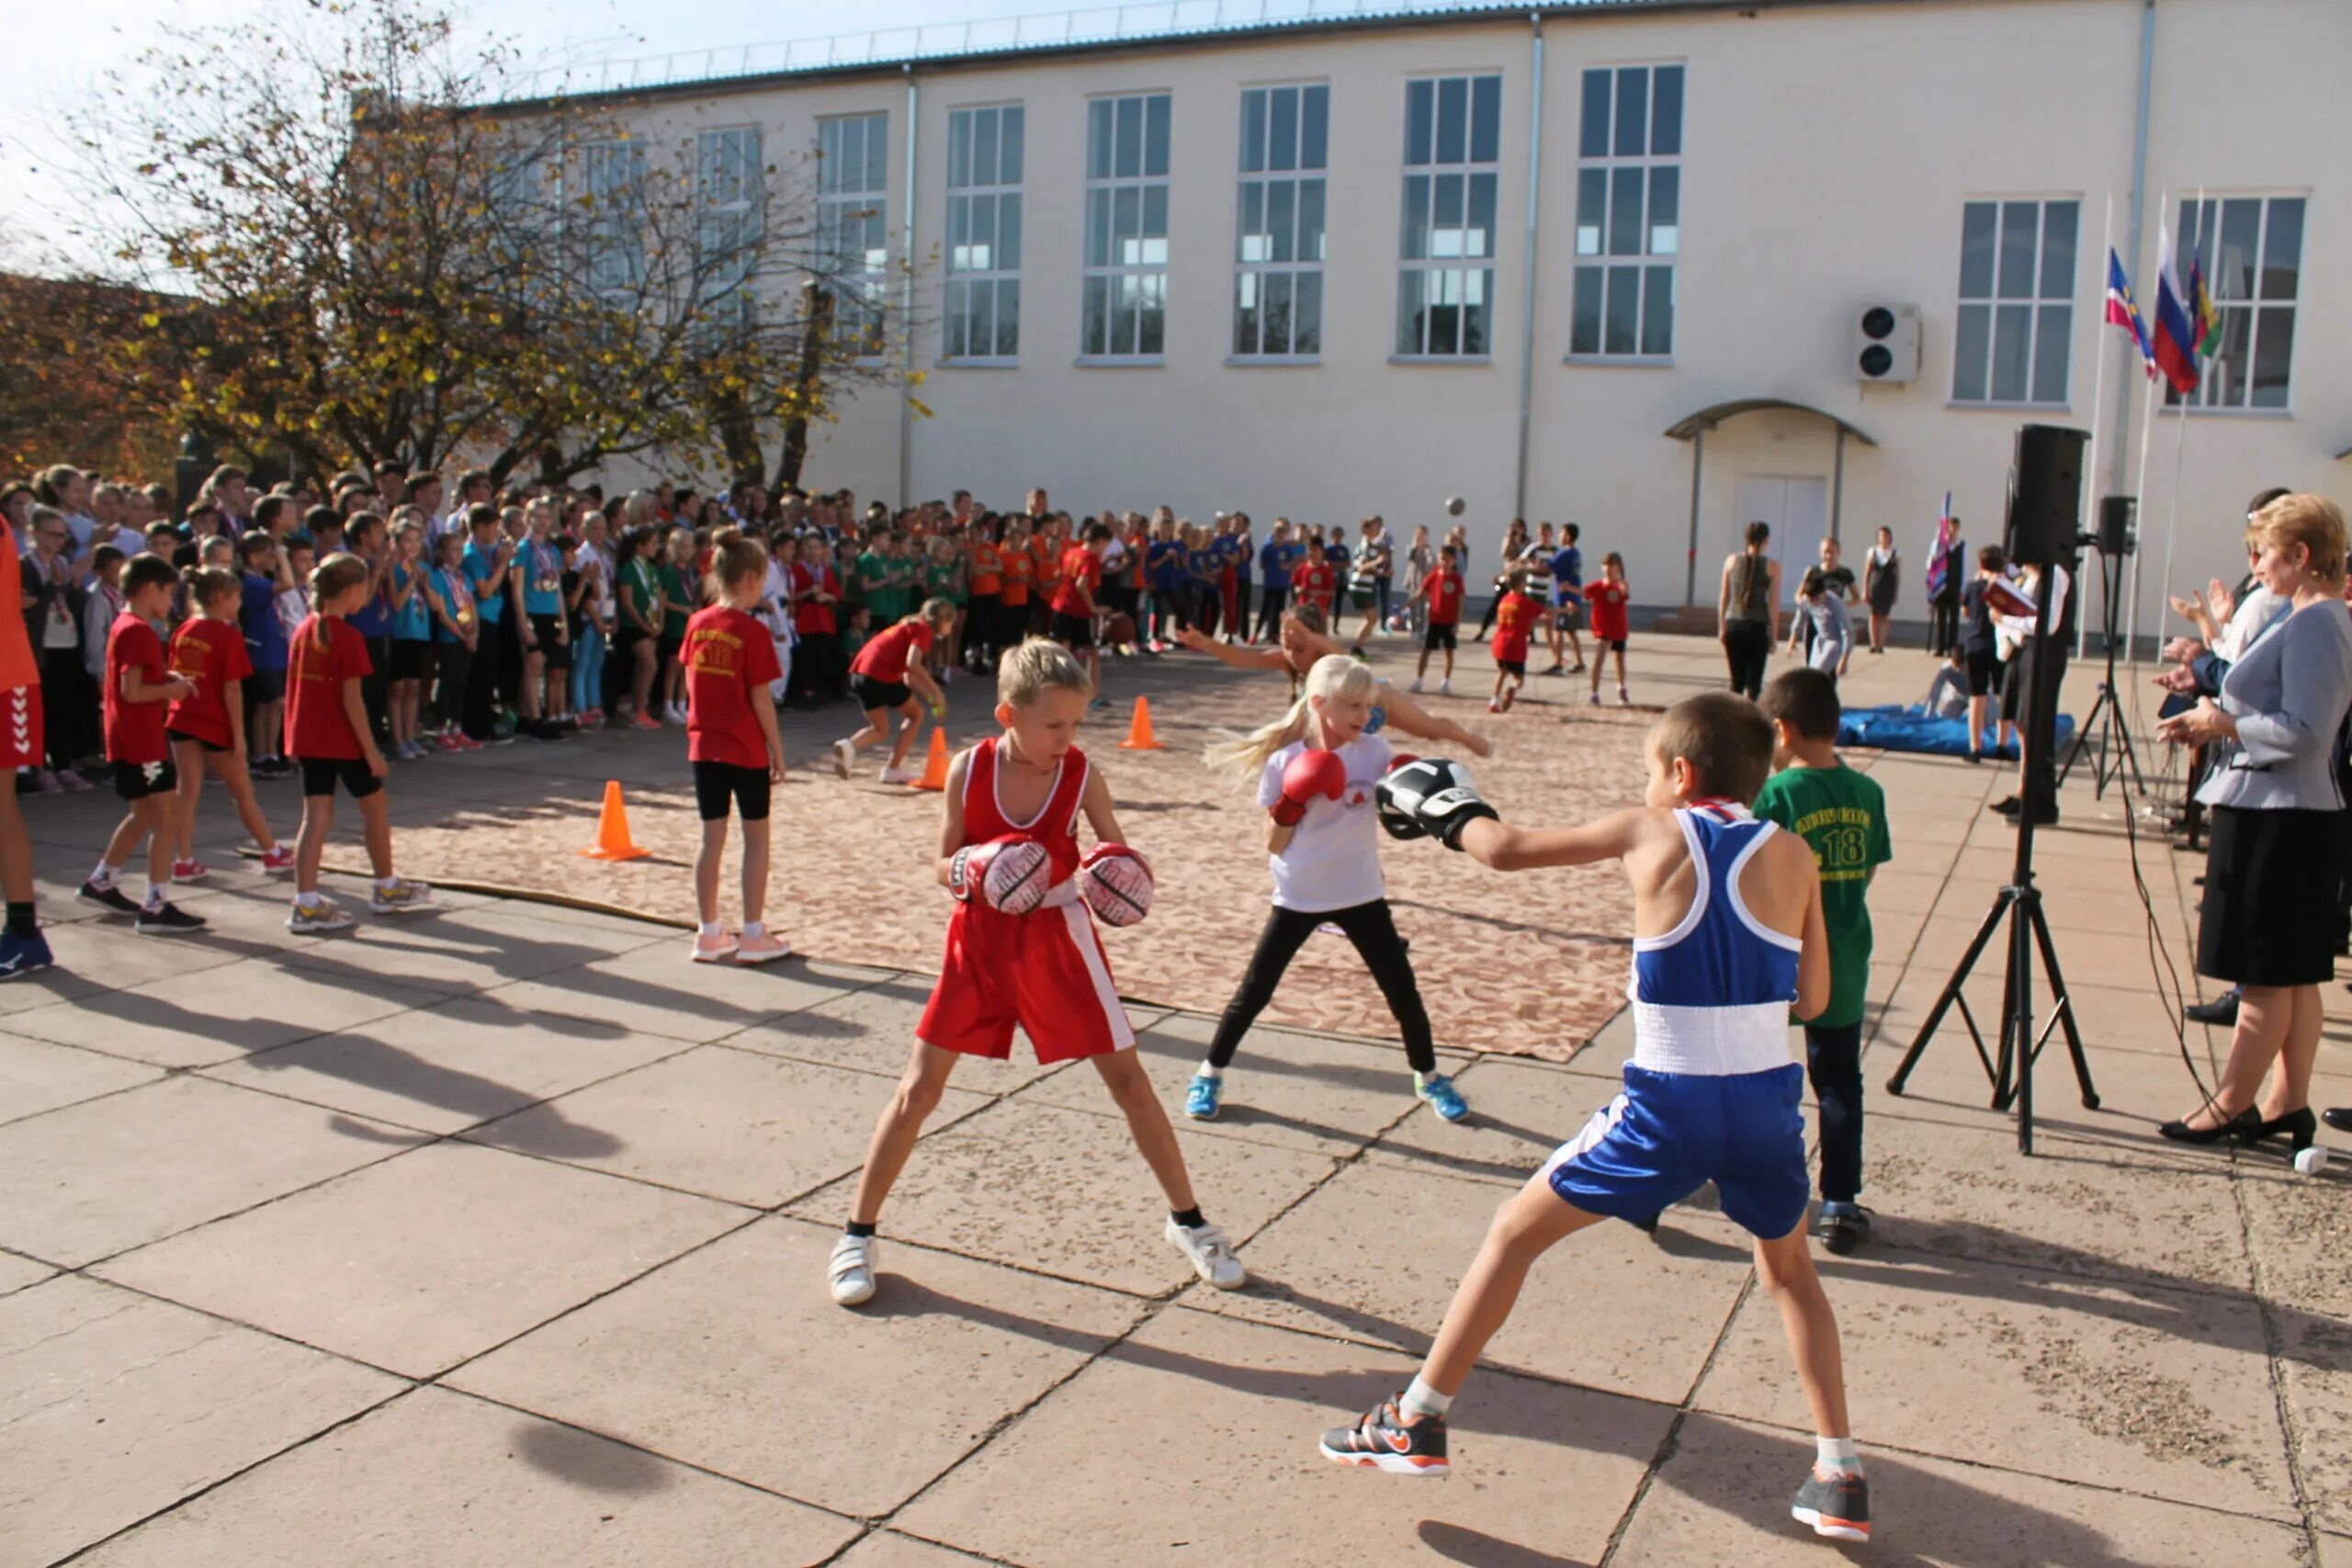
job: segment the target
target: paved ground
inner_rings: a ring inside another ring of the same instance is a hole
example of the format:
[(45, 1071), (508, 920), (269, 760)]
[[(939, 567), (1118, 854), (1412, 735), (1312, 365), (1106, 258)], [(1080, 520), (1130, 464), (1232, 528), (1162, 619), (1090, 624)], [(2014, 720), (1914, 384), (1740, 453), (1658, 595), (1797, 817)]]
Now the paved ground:
[[(175, 945), (86, 918), (67, 897), (108, 825), (100, 802), (34, 803), (45, 897), (63, 972), (0, 990), (0, 1564), (842, 1564), (845, 1568), (1347, 1562), (1385, 1557), (1503, 1567), (1828, 1561), (1784, 1511), (1810, 1450), (1776, 1322), (1731, 1227), (1704, 1208), (1676, 1212), (1659, 1243), (1606, 1226), (1547, 1262), (1457, 1411), (1458, 1476), (1432, 1489), (1335, 1470), (1312, 1454), (1316, 1431), (1401, 1385), (1494, 1204), (1598, 1100), (1629, 1044), (1621, 1019), (1564, 1065), (1487, 1055), (1462, 1071), (1477, 1120), (1448, 1129), (1399, 1096), (1393, 1044), (1269, 1029), (1252, 1041), (1246, 1109), (1184, 1135), (1208, 1207), (1240, 1240), (1257, 1282), (1235, 1296), (1196, 1286), (1159, 1238), (1150, 1188), (1088, 1069), (968, 1071), (951, 1094), (888, 1215), (885, 1292), (865, 1314), (832, 1308), (820, 1272), (863, 1142), (927, 987), (920, 975), (819, 962), (753, 973), (688, 969), (666, 928), (465, 896), (438, 914), (322, 943), (286, 935), (279, 890), (239, 871), (190, 899), (220, 934)], [(2352, 1298), (2344, 1180), (2156, 1143), (2147, 1122), (2195, 1100), (2158, 1005), (2120, 822), (2077, 779), (2040, 858), (2104, 1109), (2082, 1110), (2055, 1054), (2044, 1065), (2038, 1156), (2021, 1160), (1962, 1033), (1939, 1037), (1904, 1099), (1878, 1089), (2007, 870), (2010, 837), (1980, 811), (2005, 779), (1958, 762), (1875, 761), (1894, 806), (1899, 861), (1880, 881), (1869, 1171), (1880, 1245), (1827, 1268), (1881, 1520), (1873, 1562), (1959, 1564), (2352, 1564)], [(557, 748), (404, 770), (400, 819), (435, 821), (460, 798), (577, 800), (601, 740)], [(1152, 1007), (1136, 1019), (1170, 1102), (1205, 1033), (1202, 1015)], [(2181, 955), (2196, 863), (2151, 847), (2141, 857), (2165, 939)], [(1713, 645), (1648, 643), (1640, 679), (1661, 697), (1713, 678)], [(1858, 661), (1853, 695), (1915, 696), (1927, 665), (1917, 654)], [(2318, 1098), (2352, 1103), (2352, 1050), (2331, 1024)], [(1999, 1001), (1991, 970), (1967, 987), (1981, 1017)]]

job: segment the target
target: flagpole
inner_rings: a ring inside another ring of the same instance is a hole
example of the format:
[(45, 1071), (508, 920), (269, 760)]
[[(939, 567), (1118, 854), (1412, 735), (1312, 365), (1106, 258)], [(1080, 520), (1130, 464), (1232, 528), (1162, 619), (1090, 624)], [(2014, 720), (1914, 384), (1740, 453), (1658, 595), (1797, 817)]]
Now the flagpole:
[[(2185, 399), (2176, 412), (2176, 461), (2167, 509), (2167, 533), (2165, 560), (2165, 583), (2161, 591), (2169, 602), (2170, 574), (2174, 564), (2179, 491), (2185, 458), (2186, 415), (2188, 406)], [(2203, 199), (2204, 186), (2198, 187), (2195, 202), (2201, 242), (2204, 220)], [(2188, 303), (2192, 339), (2201, 333), (2201, 323), (2195, 319), (2194, 301)]]
[[(2102, 422), (2106, 330), (2104, 303), (2094, 333), (2094, 409), (2085, 471), (2087, 477), (2088, 515), (2096, 528), (2099, 485), (2098, 459)], [(2102, 243), (2098, 265), (2104, 302), (2105, 273), (2112, 248), (2113, 190), (2108, 192), (2102, 229)], [(2078, 612), (2085, 598), (2078, 597), (2076, 660), (2085, 656), (2088, 616)]]
[[(2134, 495), (2138, 503), (2144, 503), (2146, 473), (2152, 420), (2159, 395), (2152, 380), (2145, 392)], [(2127, 660), (2136, 667), (2136, 615), (2142, 590), (2142, 562), (2144, 558), (2144, 547), (2133, 549), (2130, 592), (2126, 608)], [(2160, 253), (2164, 217), (2168, 202), (2168, 186), (2160, 190), (2158, 208), (2160, 222)], [(2147, 367), (2143, 366), (2143, 379), (2148, 379)]]

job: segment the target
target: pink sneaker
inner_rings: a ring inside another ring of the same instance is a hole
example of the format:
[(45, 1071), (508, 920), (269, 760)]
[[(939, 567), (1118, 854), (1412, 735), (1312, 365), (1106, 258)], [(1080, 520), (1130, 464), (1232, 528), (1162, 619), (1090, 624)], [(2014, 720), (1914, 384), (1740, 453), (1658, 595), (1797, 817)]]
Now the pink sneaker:
[(201, 881), (210, 874), (210, 868), (202, 862), (192, 861), (175, 861), (172, 865), (171, 879), (176, 883), (192, 883)]
[(715, 935), (696, 934), (689, 954), (693, 962), (704, 964), (720, 963), (734, 957), (739, 952), (738, 941), (722, 931)]
[(763, 932), (758, 935), (745, 935), (740, 938), (736, 955), (737, 963), (744, 964), (757, 964), (770, 962), (789, 954), (792, 950), (789, 941), (771, 933)]
[(659, 730), (663, 728), (662, 724), (644, 712), (639, 712), (634, 716), (630, 722), (632, 728), (641, 730)]
[(292, 846), (282, 843), (264, 852), (260, 858), (261, 868), (268, 874), (290, 874), (295, 868), (295, 853)]

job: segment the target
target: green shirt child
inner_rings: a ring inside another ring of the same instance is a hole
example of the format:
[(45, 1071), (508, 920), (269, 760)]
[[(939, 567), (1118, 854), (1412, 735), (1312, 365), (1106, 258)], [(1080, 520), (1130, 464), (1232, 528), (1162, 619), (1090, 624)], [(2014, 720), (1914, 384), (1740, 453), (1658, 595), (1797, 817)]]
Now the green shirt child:
[(1883, 789), (1870, 777), (1847, 766), (1826, 743), (1826, 761), (1811, 761), (1792, 749), (1787, 765), (1767, 780), (1753, 807), (1754, 814), (1794, 832), (1813, 848), (1819, 872), (1832, 976), (1830, 998), (1822, 1014), (1805, 1022), (1832, 1026), (1861, 1021), (1873, 936), (1865, 896), (1873, 869), (1892, 858)]

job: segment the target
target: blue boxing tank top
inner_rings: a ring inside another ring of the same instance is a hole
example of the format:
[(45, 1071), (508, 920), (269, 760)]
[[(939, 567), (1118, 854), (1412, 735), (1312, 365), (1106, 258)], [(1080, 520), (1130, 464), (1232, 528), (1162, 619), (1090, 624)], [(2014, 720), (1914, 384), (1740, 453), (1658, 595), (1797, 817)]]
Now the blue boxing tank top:
[(1801, 939), (1775, 931), (1755, 919), (1739, 897), (1739, 879), (1748, 861), (1777, 829), (1736, 804), (1704, 802), (1674, 812), (1691, 858), (1696, 883), (1690, 909), (1672, 932), (1635, 940), (1628, 997), (1635, 1018), (1634, 1064), (1656, 1072), (1717, 1077), (1769, 1071), (1792, 1063), (1789, 1010), (1795, 997)]

